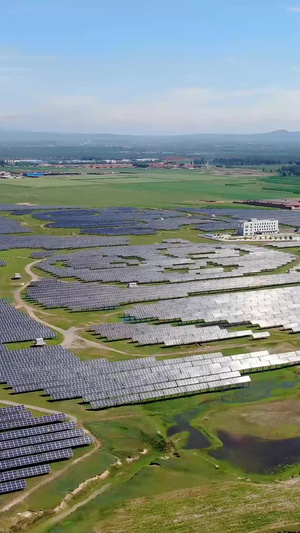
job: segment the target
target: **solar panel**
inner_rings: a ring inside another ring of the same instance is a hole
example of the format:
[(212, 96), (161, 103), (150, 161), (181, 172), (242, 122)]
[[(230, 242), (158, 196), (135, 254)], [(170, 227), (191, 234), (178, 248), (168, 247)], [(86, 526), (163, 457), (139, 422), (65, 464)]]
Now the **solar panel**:
[(0, 461), (0, 471), (8, 470), (24, 466), (51, 462), (69, 458), (72, 457), (73, 453), (71, 449), (61, 449), (63, 450), (51, 451), (47, 453), (42, 453), (21, 457), (14, 458), (7, 460)]
[(4, 450), (5, 450), (43, 443), (83, 436), (83, 431), (80, 429), (65, 429), (67, 430), (41, 434), (37, 435), (29, 436), (23, 438), (2, 441), (1, 447), (0, 456), (1, 458)]
[(1, 483), (0, 484), (0, 494), (3, 494), (12, 492), (25, 489), (26, 488), (26, 484), (25, 480), (21, 479), (21, 480), (12, 481)]
[(0, 472), (0, 482), (6, 482), (11, 480), (15, 480), (25, 478), (36, 477), (42, 475), (48, 474), (52, 471), (48, 464), (41, 464), (43, 465), (32, 466), (25, 468), (20, 468), (16, 470), (11, 470), (3, 472)]
[(82, 431), (80, 436), (72, 437), (68, 437), (64, 440), (52, 441), (33, 445), (29, 445), (23, 444), (22, 447), (17, 447), (10, 449), (4, 450), (0, 452), (0, 460), (13, 458), (22, 456), (38, 454), (55, 450), (59, 450), (65, 448), (73, 448), (81, 446), (85, 446), (93, 443), (93, 438), (87, 435), (82, 435)]
[[(12, 431), (8, 431), (4, 433), (0, 433), (0, 443), (11, 439), (16, 439), (35, 436), (35, 435), (50, 434), (54, 432), (58, 432), (68, 430), (73, 430), (76, 426), (75, 422), (65, 422), (63, 423), (58, 423), (47, 425), (39, 426)], [(6, 443), (2, 445), (4, 448), (8, 447)]]
[(66, 415), (63, 413), (56, 413), (58, 414), (46, 415), (41, 417), (35, 418), (9, 420), (4, 422), (0, 422), (0, 431), (22, 427), (28, 427), (38, 425), (47, 424), (53, 422), (61, 422), (66, 419)]

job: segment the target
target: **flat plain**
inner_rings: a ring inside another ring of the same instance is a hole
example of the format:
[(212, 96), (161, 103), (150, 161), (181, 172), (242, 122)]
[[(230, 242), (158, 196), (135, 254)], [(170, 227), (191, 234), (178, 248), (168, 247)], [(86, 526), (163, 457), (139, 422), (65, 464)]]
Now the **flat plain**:
[(92, 175), (85, 168), (79, 176), (52, 176), (41, 178), (25, 178), (21, 180), (4, 180), (0, 183), (1, 203), (38, 203), (42, 205), (68, 205), (88, 207), (132, 206), (141, 207), (172, 207), (182, 205), (198, 205), (203, 201), (214, 201), (231, 202), (235, 200), (277, 198), (299, 196), (300, 192), (299, 179), (291, 177), (282, 178), (273, 173), (251, 170), (247, 175), (229, 172), (226, 176), (226, 171), (214, 173), (208, 169), (204, 170), (128, 170), (117, 173), (98, 176)]

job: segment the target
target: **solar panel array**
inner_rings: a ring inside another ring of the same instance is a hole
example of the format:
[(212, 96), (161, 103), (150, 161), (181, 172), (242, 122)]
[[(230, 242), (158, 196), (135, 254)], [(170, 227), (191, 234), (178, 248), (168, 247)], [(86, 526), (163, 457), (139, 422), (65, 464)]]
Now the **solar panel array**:
[(0, 299), (0, 342), (4, 343), (33, 340), (37, 338), (55, 338), (55, 333), (50, 329), (37, 322), (24, 313), (23, 313), (7, 303), (5, 300)]
[(215, 326), (211, 326), (201, 327), (192, 325), (182, 326), (174, 326), (166, 324), (160, 325), (136, 324), (113, 323), (111, 324), (101, 324), (97, 326), (93, 326), (89, 329), (110, 341), (117, 340), (129, 339), (141, 346), (144, 345), (163, 344), (167, 347), (174, 346), (180, 346), (197, 343), (204, 343), (225, 340), (250, 336), (255, 339), (269, 337), (269, 332), (254, 333), (250, 330), (234, 331), (229, 331), (223, 327)]
[(235, 230), (237, 226), (237, 219), (258, 218), (270, 217), (270, 213), (282, 224), (296, 227), (300, 227), (300, 212), (275, 209), (249, 209), (239, 208), (235, 209), (225, 208), (195, 208), (187, 207), (174, 210), (164, 210), (125, 208), (119, 208), (105, 209), (56, 209), (33, 214), (34, 217), (49, 221), (48, 227), (72, 228), (73, 227), (80, 228), (83, 233), (92, 233), (116, 235), (127, 234), (147, 234), (162, 230), (171, 230), (178, 229), (183, 225), (197, 224), (198, 228), (202, 231)]
[(16, 236), (8, 235), (0, 235), (0, 250), (4, 250), (24, 248), (40, 249), (40, 248), (48, 250), (87, 248), (116, 245), (126, 245), (128, 242), (126, 238), (122, 237), (98, 237), (80, 236), (62, 237), (43, 235)]
[(96, 282), (65, 282), (50, 278), (46, 278), (32, 283), (28, 289), (28, 298), (48, 308), (54, 308), (59, 307), (69, 309), (73, 311), (96, 310), (109, 310), (128, 304), (158, 300), (182, 298), (199, 293), (217, 293), (223, 291), (235, 291), (239, 290), (293, 284), (300, 284), (300, 272), (295, 272), (283, 274), (248, 276), (241, 277), (188, 282), (182, 283), (164, 283), (157, 285), (138, 285), (134, 287), (126, 288), (119, 286), (101, 284)]
[(32, 232), (32, 230), (22, 225), (19, 221), (2, 216), (0, 216), (0, 234), (9, 234), (24, 233), (28, 233)]
[[(145, 306), (137, 306), (126, 312), (125, 317), (128, 320), (140, 321), (152, 319), (167, 321), (176, 319), (185, 322), (193, 322), (202, 321), (206, 324), (236, 325), (247, 324), (258, 325), (262, 328), (282, 327), (287, 330), (291, 330), (295, 333), (300, 331), (300, 318), (299, 313), (300, 303), (300, 286), (267, 289), (258, 291), (240, 292), (184, 298), (170, 301), (167, 300)], [(104, 326), (109, 329), (110, 325)]]
[(0, 483), (0, 494), (3, 494), (17, 491), (26, 488), (26, 483), (24, 479), (20, 479), (22, 480), (11, 481)]
[(73, 448), (89, 445), (93, 442), (93, 438), (81, 429), (76, 429), (75, 422), (66, 422), (66, 414), (60, 413), (33, 418), (31, 411), (26, 410), (24, 404), (0, 409), (0, 494), (3, 494), (26, 488), (26, 478), (34, 477), (50, 473), (51, 469), (49, 463), (70, 458), (73, 454)]
[[(267, 337), (269, 332), (254, 332), (246, 328), (242, 331), (228, 331), (227, 326), (256, 324), (263, 328), (279, 326), (299, 333), (300, 273), (296, 271), (270, 275), (266, 273), (293, 262), (296, 256), (273, 249), (242, 245), (197, 244), (181, 239), (168, 240), (161, 244), (132, 246), (122, 235), (155, 233), (160, 230), (176, 229), (186, 224), (195, 224), (206, 232), (209, 228), (234, 229), (237, 219), (256, 216), (248, 210), (222, 210), (188, 209), (194, 216), (181, 211), (145, 210), (131, 208), (93, 209), (42, 209), (30, 206), (33, 216), (48, 222), (50, 227), (79, 227), (82, 233), (108, 235), (108, 237), (57, 237), (40, 235), (18, 236), (0, 235), (0, 249), (21, 248), (39, 249), (31, 255), (43, 261), (38, 265), (41, 269), (61, 278), (74, 277), (82, 281), (68, 282), (47, 277), (31, 284), (27, 297), (47, 307), (63, 307), (74, 311), (115, 308), (125, 304), (158, 301), (154, 304), (135, 306), (125, 314), (123, 323), (101, 324), (91, 330), (109, 340), (130, 339), (140, 345), (162, 343), (167, 347), (249, 336), (255, 339)], [(247, 386), (251, 381), (247, 373), (300, 364), (300, 351), (271, 355), (268, 351), (254, 352), (225, 357), (219, 352), (172, 359), (149, 357), (112, 362), (104, 358), (83, 360), (60, 346), (10, 350), (0, 344), (0, 382), (7, 385), (13, 394), (40, 391), (57, 401), (78, 398), (90, 405), (93, 410)], [(24, 489), (25, 478), (50, 472), (49, 462), (71, 457), (73, 447), (89, 444), (93, 440), (60, 413), (36, 418), (21, 407), (0, 409), (0, 493)], [(0, 300), (0, 343), (48, 336), (42, 326)], [(96, 248), (67, 254), (53, 251), (63, 249)], [(137, 286), (105, 285), (112, 282), (137, 283)], [(274, 287), (258, 291), (232, 292), (232, 290)], [(160, 324), (146, 323), (154, 320), (165, 322)], [(179, 321), (178, 325), (166, 323), (175, 320)], [(280, 289), (279, 285), (296, 285)], [(22, 214), (22, 207), (13, 211)]]
[[(182, 212), (187, 212), (194, 215), (198, 214), (207, 217), (211, 217), (212, 215), (219, 220), (221, 218), (228, 223), (234, 223), (234, 219), (244, 219), (255, 218), (259, 219), (268, 218), (274, 218), (278, 220), (280, 224), (295, 227), (300, 227), (300, 212), (291, 210), (270, 209), (234, 208), (213, 208), (215, 207), (207, 208), (194, 208), (186, 207), (177, 209)], [(228, 219), (223, 217), (231, 217)]]
[(239, 208), (235, 209), (225, 208), (199, 208), (185, 207), (174, 210), (152, 209), (141, 209), (130, 207), (114, 207), (107, 209), (92, 209), (78, 208), (71, 206), (49, 206), (4, 204), (0, 206), (0, 211), (8, 211), (19, 215), (31, 213), (34, 217), (44, 221), (49, 221), (47, 227), (66, 228), (80, 228), (82, 233), (108, 235), (118, 235), (133, 234), (137, 235), (154, 234), (158, 231), (178, 229), (184, 225), (194, 225), (202, 231), (236, 230), (237, 226), (237, 219), (260, 218), (271, 215), (279, 220), (280, 224), (288, 225), (294, 227), (300, 227), (300, 214), (296, 211), (273, 209), (249, 209)]
[(130, 371), (126, 369), (121, 376), (117, 373), (101, 387), (96, 388), (82, 398), (91, 402), (92, 409), (98, 409), (127, 404), (194, 394), (199, 393), (216, 391), (248, 386), (251, 380), (249, 376), (243, 375), (247, 372), (254, 372), (298, 364), (300, 360), (300, 352), (292, 352), (284, 354), (271, 355), (266, 351), (262, 351), (225, 357), (218, 353), (187, 357), (178, 359), (155, 361), (151, 361), (147, 368)]
[(114, 207), (107, 209), (75, 209), (46, 211), (34, 213), (33, 217), (49, 222), (46, 227), (65, 228), (80, 228), (82, 233), (92, 234), (113, 235), (124, 235), (128, 234), (135, 235), (154, 234), (158, 231), (179, 229), (184, 225), (190, 225), (199, 222), (199, 217), (184, 216), (178, 211), (146, 209), (140, 209), (129, 207)]
[[(47, 346), (42, 348), (11, 351), (2, 346), (0, 353), (0, 382), (5, 383), (12, 388), (14, 393), (23, 393), (31, 391), (43, 391), (54, 400), (65, 400), (75, 398), (81, 398), (95, 409), (203, 392), (247, 385), (251, 380), (242, 373), (300, 364), (300, 352), (294, 352), (272, 355), (267, 352), (254, 352), (238, 356), (224, 357), (220, 352), (180, 358), (158, 360), (154, 357), (149, 357), (113, 362), (104, 359), (83, 360), (59, 346)], [(62, 419), (57, 415), (49, 415), (39, 418), (39, 423), (34, 419), (15, 418), (13, 422), (7, 419), (0, 423), (0, 430), (13, 430), (11, 436), (3, 439), (0, 432), (0, 441), (7, 440), (11, 441), (45, 434), (34, 427), (49, 424), (51, 428), (49, 435), (53, 434), (53, 423), (60, 423), (59, 431), (60, 433)], [(29, 457), (34, 456), (34, 446), (39, 445), (42, 453), (46, 453), (44, 444), (35, 437), (28, 445)], [(51, 438), (55, 449), (59, 450), (63, 440), (57, 435)], [(16, 449), (19, 459), (23, 457), (20, 453), (18, 443), (8, 444), (7, 450)], [(27, 428), (28, 434), (19, 433)], [(6, 457), (11, 457), (11, 452), (6, 452)], [(5, 463), (14, 468), (14, 464)], [(25, 462), (18, 465), (25, 466)]]
[(54, 251), (49, 251), (43, 250), (41, 251), (33, 252), (31, 253), (31, 257), (35, 259), (42, 259), (46, 257), (49, 257), (55, 253)]
[[(84, 281), (155, 283), (156, 282), (170, 281), (174, 283), (205, 279), (214, 279), (238, 277), (253, 273), (259, 273), (274, 270), (295, 260), (295, 255), (255, 246), (200, 244), (184, 241), (178, 243), (171, 241), (165, 241), (161, 244), (128, 246), (112, 246), (108, 248), (81, 251), (70, 254), (53, 254), (39, 264), (39, 268), (58, 277), (75, 277)], [(58, 263), (65, 265), (58, 267)]]
[(294, 241), (293, 239), (293, 241), (273, 242), (272, 243), (268, 242), (266, 243), (268, 247), (273, 248), (278, 248), (282, 249), (287, 248), (299, 248), (300, 246), (300, 241)]

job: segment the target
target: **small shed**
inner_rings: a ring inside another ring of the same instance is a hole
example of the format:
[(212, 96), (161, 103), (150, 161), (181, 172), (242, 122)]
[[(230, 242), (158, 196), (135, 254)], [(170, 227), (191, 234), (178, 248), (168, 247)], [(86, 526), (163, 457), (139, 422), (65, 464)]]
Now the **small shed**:
[(35, 341), (34, 346), (37, 347), (41, 347), (46, 345), (46, 344), (43, 338), (36, 338)]

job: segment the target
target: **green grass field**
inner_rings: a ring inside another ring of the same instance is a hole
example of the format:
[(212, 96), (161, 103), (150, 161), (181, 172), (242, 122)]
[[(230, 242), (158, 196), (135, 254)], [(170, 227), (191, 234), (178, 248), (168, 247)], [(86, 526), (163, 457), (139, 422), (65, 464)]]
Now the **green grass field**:
[[(284, 468), (262, 474), (248, 471), (228, 461), (216, 459), (210, 454), (221, 446), (218, 431), (229, 430), (238, 439), (245, 436), (264, 439), (272, 445), (273, 440), (300, 438), (300, 376), (298, 367), (253, 374), (251, 388), (220, 393), (212, 393), (93, 412), (79, 400), (52, 402), (42, 393), (13, 394), (5, 385), (0, 385), (0, 402), (13, 401), (41, 408), (59, 410), (76, 417), (79, 423), (94, 435), (98, 444), (75, 452), (74, 461), (53, 464), (51, 476), (28, 480), (28, 491), (0, 497), (0, 533), (17, 533), (23, 531), (31, 533), (149, 533), (158, 526), (163, 533), (178, 533), (226, 531), (233, 533), (299, 531), (300, 459)], [(219, 201), (224, 207), (234, 200), (254, 198), (275, 198), (300, 195), (300, 187), (297, 178), (280, 178), (276, 176), (216, 176), (208, 171), (133, 171), (118, 175), (42, 178), (0, 182), (0, 203), (33, 203), (95, 207), (123, 206), (168, 207), (179, 205), (211, 205), (204, 202)], [(159, 346), (139, 347), (125, 341), (108, 343), (99, 339), (99, 348), (78, 345), (73, 351), (82, 358), (107, 357), (112, 361), (138, 356), (178, 357), (187, 354), (222, 350), (225, 355), (267, 348), (271, 353), (300, 349), (300, 335), (273, 328), (269, 339), (257, 341), (242, 339), (196, 346), (165, 349)], [(85, 339), (97, 341), (96, 337), (84, 331), (88, 324), (117, 321), (126, 307), (110, 312), (72, 313), (64, 309), (49, 310), (30, 303), (36, 315), (51, 324), (64, 330), (74, 326), (81, 328), (80, 334)], [(22, 272), (22, 284), (29, 280), (24, 270), (31, 261), (31, 250), (8, 250), (0, 253), (8, 265), (0, 268), (0, 297), (14, 302), (14, 292), (21, 284), (11, 279), (14, 272)], [(190, 432), (183, 430), (168, 438), (168, 429), (175, 425), (178, 416), (185, 416), (191, 427), (203, 432), (211, 444), (206, 449), (186, 448)], [(156, 235), (129, 238), (132, 244), (161, 242), (165, 238), (181, 237), (197, 242), (207, 242), (197, 230), (187, 227), (175, 232), (161, 232)], [(37, 234), (65, 235), (79, 231), (45, 228), (41, 221), (24, 214), (15, 218), (33, 229)], [(18, 343), (10, 348), (24, 348), (29, 343)], [(16, 502), (9, 510), (2, 512), (1, 507)], [(47, 275), (37, 268), (31, 268), (39, 276)], [(62, 341), (59, 334), (55, 342)]]
[(163, 207), (181, 205), (197, 205), (203, 201), (227, 201), (252, 199), (277, 198), (300, 195), (300, 184), (298, 178), (277, 178), (273, 175), (269, 176), (238, 176), (214, 175), (208, 171), (192, 170), (146, 170), (142, 171), (131, 170), (120, 174), (114, 174), (99, 176), (93, 176), (86, 173), (79, 176), (29, 178), (0, 182), (0, 195), (2, 203), (38, 203), (46, 205), (74, 205), (90, 207), (128, 206), (151, 207)]

